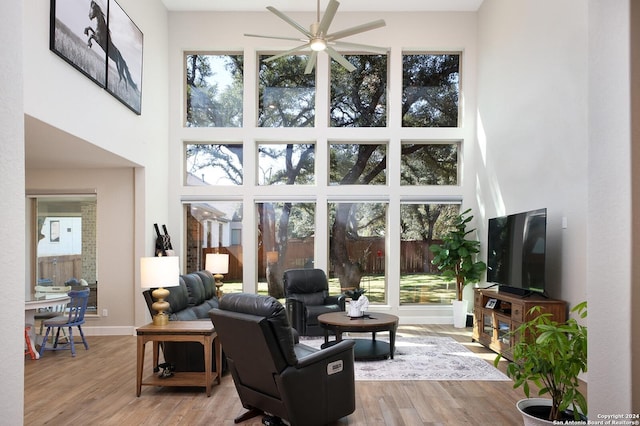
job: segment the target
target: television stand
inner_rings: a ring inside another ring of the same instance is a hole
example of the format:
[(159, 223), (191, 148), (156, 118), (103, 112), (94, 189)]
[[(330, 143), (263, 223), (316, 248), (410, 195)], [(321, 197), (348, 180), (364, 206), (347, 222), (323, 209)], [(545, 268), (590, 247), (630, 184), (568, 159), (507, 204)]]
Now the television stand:
[(542, 307), (542, 313), (550, 313), (553, 320), (560, 322), (566, 321), (566, 305), (564, 301), (551, 299), (537, 293), (525, 296), (496, 291), (495, 289), (475, 289), (474, 298), (474, 309), (473, 340), (513, 361), (512, 347), (516, 342), (516, 336), (509, 334), (521, 324), (534, 318), (536, 314), (529, 314), (530, 309), (536, 306)]

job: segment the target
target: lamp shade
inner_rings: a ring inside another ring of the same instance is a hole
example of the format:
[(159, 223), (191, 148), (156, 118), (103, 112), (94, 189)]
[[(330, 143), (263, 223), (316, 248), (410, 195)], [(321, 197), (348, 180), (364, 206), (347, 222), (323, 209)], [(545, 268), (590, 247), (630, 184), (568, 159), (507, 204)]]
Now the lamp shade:
[(168, 287), (179, 286), (179, 256), (163, 256), (161, 257), (144, 257), (140, 259), (141, 281), (141, 288)]
[(227, 274), (229, 267), (229, 254), (207, 253), (205, 263), (205, 269), (213, 274)]

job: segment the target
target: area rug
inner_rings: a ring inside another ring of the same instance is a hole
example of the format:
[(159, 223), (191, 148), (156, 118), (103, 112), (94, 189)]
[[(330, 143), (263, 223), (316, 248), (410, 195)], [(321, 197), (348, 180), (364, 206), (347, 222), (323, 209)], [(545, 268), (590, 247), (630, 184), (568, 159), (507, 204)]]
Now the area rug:
[[(370, 380), (381, 381), (422, 380), (457, 381), (469, 380), (484, 381), (501, 381), (510, 379), (504, 374), (451, 337), (432, 336), (412, 337), (397, 336), (396, 340), (394, 358), (380, 361), (355, 361), (355, 380), (364, 381)], [(301, 338), (301, 343), (317, 348), (324, 342), (324, 338)], [(378, 339), (388, 341), (385, 335), (380, 335)]]

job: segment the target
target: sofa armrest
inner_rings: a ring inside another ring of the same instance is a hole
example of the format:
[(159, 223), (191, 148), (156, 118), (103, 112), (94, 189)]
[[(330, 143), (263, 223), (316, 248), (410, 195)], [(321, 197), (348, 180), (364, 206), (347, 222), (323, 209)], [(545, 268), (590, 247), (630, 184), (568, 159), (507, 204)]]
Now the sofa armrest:
[(300, 333), (304, 333), (306, 326), (306, 321), (305, 306), (303, 302), (289, 297), (286, 301), (286, 309), (287, 315), (292, 327)]
[(335, 304), (340, 306), (341, 310), (345, 311), (346, 299), (344, 294), (339, 294), (341, 295), (327, 296), (325, 300), (325, 304)]

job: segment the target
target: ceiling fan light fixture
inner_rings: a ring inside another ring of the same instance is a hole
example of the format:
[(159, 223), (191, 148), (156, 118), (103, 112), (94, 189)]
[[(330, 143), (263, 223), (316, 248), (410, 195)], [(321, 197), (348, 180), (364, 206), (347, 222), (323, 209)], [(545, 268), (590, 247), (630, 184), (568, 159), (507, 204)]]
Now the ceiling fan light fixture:
[(318, 51), (316, 52), (322, 51), (326, 49), (327, 45), (325, 40), (321, 38), (313, 38), (310, 42), (310, 48), (314, 51)]

